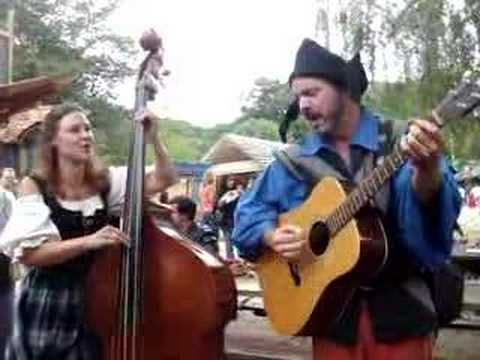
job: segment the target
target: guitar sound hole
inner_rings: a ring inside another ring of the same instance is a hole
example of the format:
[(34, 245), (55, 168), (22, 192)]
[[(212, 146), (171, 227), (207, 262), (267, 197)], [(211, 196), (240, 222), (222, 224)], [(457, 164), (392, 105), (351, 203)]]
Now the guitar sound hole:
[(310, 232), (309, 240), (311, 248), (314, 254), (318, 256), (323, 254), (327, 248), (330, 240), (330, 236), (328, 228), (325, 223), (321, 222), (316, 222), (313, 226)]

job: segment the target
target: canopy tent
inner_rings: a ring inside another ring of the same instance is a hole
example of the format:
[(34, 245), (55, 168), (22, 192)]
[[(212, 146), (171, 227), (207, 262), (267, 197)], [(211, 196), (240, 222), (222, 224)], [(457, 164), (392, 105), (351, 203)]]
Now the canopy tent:
[(211, 163), (212, 165), (209, 170), (216, 176), (221, 176), (231, 174), (239, 174), (259, 172), (269, 164), (273, 159), (273, 154), (275, 151), (288, 146), (280, 142), (276, 142), (257, 138), (238, 135), (229, 133), (223, 136), (214, 144), (202, 159), (202, 161)]

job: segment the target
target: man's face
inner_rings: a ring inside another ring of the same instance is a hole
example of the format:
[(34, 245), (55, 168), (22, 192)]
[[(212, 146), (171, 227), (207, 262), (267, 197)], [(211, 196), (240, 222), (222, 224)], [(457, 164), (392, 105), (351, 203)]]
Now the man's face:
[(179, 212), (176, 204), (173, 205), (173, 210), (171, 214), (171, 219), (175, 226), (176, 226), (183, 231), (187, 231), (191, 225), (191, 221), (186, 215)]
[(10, 189), (14, 187), (16, 183), (16, 178), (14, 170), (10, 168), (5, 168), (3, 171), (1, 179), (0, 184), (6, 188)]
[(293, 95), (298, 99), (300, 111), (310, 124), (313, 130), (322, 133), (332, 133), (336, 131), (340, 125), (345, 99), (345, 95), (328, 82), (322, 79), (306, 77), (301, 77), (293, 79), (291, 87)]
[(228, 189), (234, 189), (235, 185), (235, 180), (233, 178), (229, 178), (228, 177), (227, 182), (226, 184)]

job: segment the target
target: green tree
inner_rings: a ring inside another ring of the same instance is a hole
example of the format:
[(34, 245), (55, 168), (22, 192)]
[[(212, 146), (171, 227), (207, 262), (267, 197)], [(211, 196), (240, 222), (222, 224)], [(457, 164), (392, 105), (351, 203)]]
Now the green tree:
[(112, 90), (124, 79), (134, 73), (131, 61), (136, 53), (132, 39), (113, 34), (106, 24), (108, 18), (117, 7), (118, 0), (28, 0), (16, 1), (0, 0), (0, 18), (4, 17), (9, 6), (14, 6), (15, 16), (14, 81), (43, 75), (62, 74), (72, 74), (74, 78), (73, 85), (61, 96), (61, 100), (78, 102), (91, 111), (91, 118), (97, 130), (97, 139), (100, 149), (100, 153), (107, 163), (124, 163), (126, 159), (129, 127), (128, 114), (124, 109), (113, 102), (114, 94)]
[[(14, 79), (18, 80), (37, 76), (64, 73), (70, 73), (75, 75), (75, 86), (72, 92), (86, 96), (93, 96), (104, 95), (112, 98), (111, 90), (124, 78), (133, 74), (133, 70), (130, 58), (134, 58), (135, 52), (132, 39), (113, 34), (106, 24), (108, 18), (116, 8), (118, 0), (100, 0), (96, 1), (84, 0), (73, 1), (65, 0), (23, 0), (14, 2), (15, 16), (15, 32), (16, 40), (14, 56)], [(4, 16), (7, 9), (8, 0), (0, 0), (0, 16)]]
[(273, 121), (268, 119), (258, 118), (250, 118), (237, 123), (232, 128), (230, 132), (234, 132), (236, 134), (264, 139), (269, 140), (278, 141), (278, 125)]
[[(393, 118), (405, 119), (428, 113), (459, 80), (466, 71), (479, 70), (480, 60), (480, 2), (476, 0), (467, 0), (462, 3), (452, 0), (343, 0), (338, 3), (337, 11), (330, 11), (327, 24), (316, 30), (327, 32), (328, 36), (336, 29), (343, 42), (343, 54), (347, 59), (356, 51), (361, 50), (363, 59), (369, 72), (370, 79), (375, 80), (372, 84), (366, 100), (371, 105)], [(478, 124), (474, 121), (454, 122), (447, 130), (447, 137), (450, 151), (461, 156), (478, 157), (480, 153), (475, 140)], [(398, 72), (402, 70), (396, 84), (388, 84), (379, 79), (379, 73)], [(319, 0), (319, 13), (329, 8), (329, 0)]]
[(278, 80), (262, 77), (255, 80), (253, 89), (250, 92), (247, 98), (246, 103), (242, 108), (242, 118), (248, 119), (251, 118), (260, 118), (272, 120), (278, 122), (283, 119), (284, 112), (288, 103), (289, 93), (288, 85), (282, 83)]

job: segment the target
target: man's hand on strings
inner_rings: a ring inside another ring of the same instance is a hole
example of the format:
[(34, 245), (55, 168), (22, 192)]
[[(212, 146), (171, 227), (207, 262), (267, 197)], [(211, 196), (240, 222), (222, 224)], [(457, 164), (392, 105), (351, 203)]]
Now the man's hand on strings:
[(309, 246), (307, 242), (304, 238), (302, 229), (296, 226), (290, 225), (283, 225), (270, 232), (265, 235), (265, 241), (268, 246), (286, 260), (294, 262), (298, 261), (304, 257), (307, 253), (311, 253), (308, 248)]

